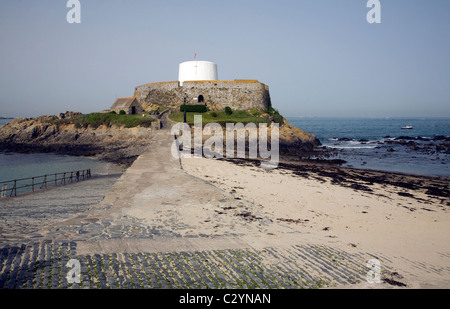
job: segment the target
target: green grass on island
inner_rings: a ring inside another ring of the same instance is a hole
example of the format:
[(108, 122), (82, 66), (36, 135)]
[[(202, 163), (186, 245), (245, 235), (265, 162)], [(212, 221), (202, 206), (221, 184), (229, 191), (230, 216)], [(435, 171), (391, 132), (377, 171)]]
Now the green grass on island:
[[(190, 125), (194, 125), (194, 116), (198, 115), (202, 116), (202, 120), (203, 124), (213, 123), (217, 123), (224, 126), (228, 123), (243, 123), (244, 125), (250, 123), (256, 123), (254, 124), (265, 123), (269, 124), (272, 122), (268, 119), (260, 116), (268, 112), (264, 111), (254, 110), (250, 112), (242, 110), (234, 110), (231, 114), (224, 111), (208, 111), (203, 113), (197, 112), (186, 112), (186, 122)], [(170, 119), (177, 122), (184, 122), (184, 112), (176, 112), (169, 115)], [(283, 124), (283, 117), (275, 110), (271, 110), (269, 115), (273, 117), (274, 121), (278, 123)]]
[(144, 118), (142, 114), (132, 115), (127, 114), (105, 113), (91, 113), (89, 114), (77, 115), (70, 118), (65, 119), (53, 120), (49, 121), (53, 124), (74, 124), (76, 128), (86, 128), (89, 126), (95, 129), (102, 125), (106, 125), (108, 127), (115, 125), (119, 126), (123, 126), (126, 128), (139, 127), (137, 126), (146, 127), (150, 127), (152, 123), (156, 120), (148, 115), (148, 113), (144, 113)]
[[(142, 127), (150, 127), (156, 119), (151, 116), (149, 112), (144, 112), (136, 115), (132, 115), (121, 113), (110, 112), (108, 113), (99, 113), (81, 114), (73, 116), (69, 118), (61, 119), (48, 120), (49, 123), (56, 125), (63, 125), (74, 124), (76, 128), (90, 128), (95, 129), (102, 125), (109, 127), (114, 125), (119, 126), (124, 126), (125, 128)], [(227, 123), (242, 123), (245, 125), (249, 123), (256, 123), (254, 124), (265, 123), (270, 124), (272, 119), (276, 123), (283, 125), (283, 118), (276, 109), (271, 108), (267, 111), (254, 109), (250, 111), (240, 110), (231, 110), (229, 108), (223, 111), (216, 111), (196, 112), (192, 111), (186, 112), (186, 120), (189, 125), (194, 125), (194, 115), (201, 115), (203, 124), (213, 123), (217, 123), (225, 127)], [(184, 122), (184, 111), (175, 111), (170, 114), (169, 118), (176, 122)]]

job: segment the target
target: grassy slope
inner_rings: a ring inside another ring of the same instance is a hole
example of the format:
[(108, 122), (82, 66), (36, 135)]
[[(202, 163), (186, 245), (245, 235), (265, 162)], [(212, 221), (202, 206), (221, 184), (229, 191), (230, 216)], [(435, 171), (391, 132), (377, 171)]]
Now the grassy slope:
[[(270, 123), (269, 120), (251, 115), (245, 111), (233, 111), (232, 115), (228, 115), (223, 111), (216, 111), (214, 112), (199, 113), (191, 112), (186, 112), (186, 119), (190, 125), (194, 124), (194, 115), (201, 115), (202, 117), (203, 124), (212, 123), (218, 123), (222, 125), (229, 123), (241, 123), (245, 124), (250, 123)], [(178, 112), (170, 115), (170, 119), (177, 122), (184, 122), (184, 112)], [(213, 116), (216, 115), (216, 117)]]
[(101, 125), (113, 126), (111, 125), (123, 125), (127, 128), (135, 127), (139, 126), (146, 127), (150, 127), (152, 123), (156, 120), (152, 118), (144, 118), (141, 114), (135, 115), (124, 115), (108, 113), (92, 113), (90, 114), (73, 116), (73, 117), (67, 119), (55, 120), (50, 121), (51, 123), (56, 124), (74, 124), (78, 128), (86, 128), (90, 126), (95, 129)]

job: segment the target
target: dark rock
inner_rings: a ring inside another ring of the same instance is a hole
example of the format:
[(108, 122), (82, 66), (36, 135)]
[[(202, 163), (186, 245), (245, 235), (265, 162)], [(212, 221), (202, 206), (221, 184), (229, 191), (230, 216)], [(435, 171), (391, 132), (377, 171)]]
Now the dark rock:
[(403, 283), (392, 279), (386, 278), (385, 277), (382, 281), (391, 285), (395, 286), (406, 287), (407, 285)]
[(56, 116), (54, 116), (54, 119), (67, 119), (77, 115), (81, 115), (82, 114), (78, 112), (66, 111), (65, 113), (61, 113)]
[(409, 197), (414, 197), (414, 195), (409, 193), (403, 192), (398, 192), (399, 197), (400, 196)]
[(413, 140), (417, 139), (415, 137), (405, 136), (401, 136), (394, 139), (397, 140)]
[(436, 141), (450, 141), (450, 137), (447, 137), (440, 135), (436, 136), (431, 140)]
[(430, 195), (442, 197), (448, 198), (450, 195), (450, 190), (436, 187), (428, 187), (426, 192), (425, 193), (425, 194)]

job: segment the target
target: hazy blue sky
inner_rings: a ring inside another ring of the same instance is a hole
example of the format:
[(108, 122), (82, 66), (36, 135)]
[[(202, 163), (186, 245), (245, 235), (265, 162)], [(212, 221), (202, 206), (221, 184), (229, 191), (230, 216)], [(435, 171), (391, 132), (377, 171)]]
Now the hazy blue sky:
[(45, 114), (55, 114), (69, 110), (87, 113), (110, 108), (116, 97), (133, 96), (135, 86), (151, 82), (178, 80), (178, 63), (193, 59), (196, 52), (199, 60), (209, 60), (218, 64), (219, 80), (256, 79), (269, 85), (273, 104), (284, 116), (362, 116), (366, 117), (413, 116), (450, 116), (450, 0), (381, 0), (381, 24), (369, 24), (366, 19), (367, 11), (367, 0), (207, 0), (203, 1), (95, 0), (81, 0), (81, 24), (70, 24), (66, 22), (67, 0), (0, 0), (0, 116), (32, 117)]

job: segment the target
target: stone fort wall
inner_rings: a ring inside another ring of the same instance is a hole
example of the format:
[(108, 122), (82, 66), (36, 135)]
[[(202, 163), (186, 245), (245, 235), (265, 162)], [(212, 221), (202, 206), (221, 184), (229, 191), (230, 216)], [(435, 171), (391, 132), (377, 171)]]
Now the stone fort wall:
[(156, 105), (173, 108), (177, 108), (184, 103), (184, 97), (187, 104), (206, 104), (212, 110), (222, 110), (228, 106), (235, 110), (241, 110), (258, 109), (267, 110), (271, 105), (270, 95), (268, 86), (256, 80), (236, 80), (232, 81), (185, 81), (181, 87), (178, 81), (150, 83), (136, 87), (135, 92), (135, 97), (146, 109)]

